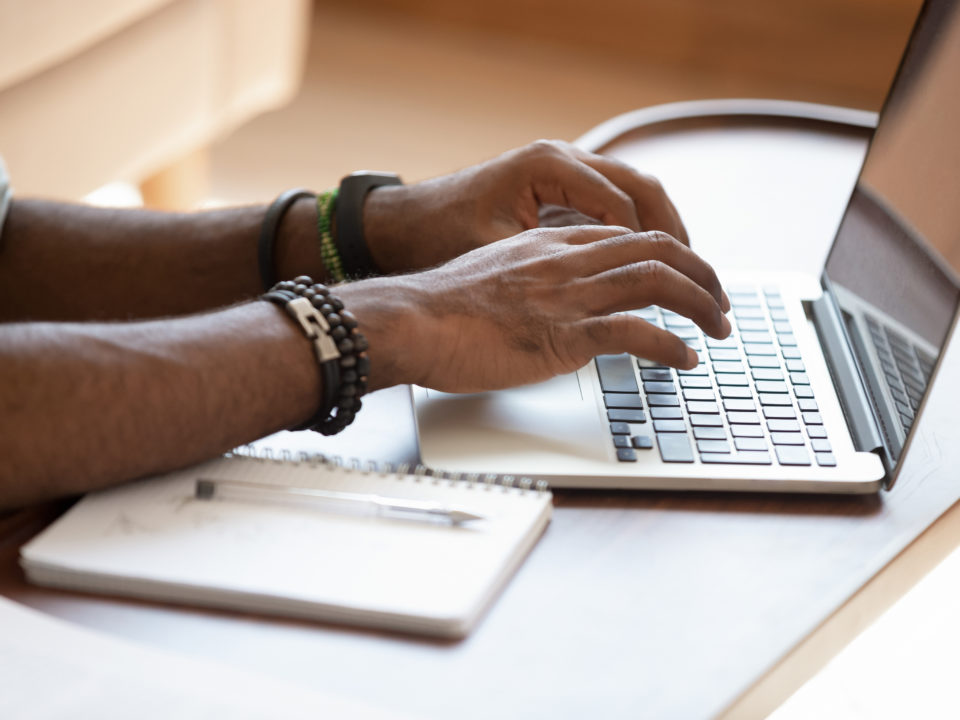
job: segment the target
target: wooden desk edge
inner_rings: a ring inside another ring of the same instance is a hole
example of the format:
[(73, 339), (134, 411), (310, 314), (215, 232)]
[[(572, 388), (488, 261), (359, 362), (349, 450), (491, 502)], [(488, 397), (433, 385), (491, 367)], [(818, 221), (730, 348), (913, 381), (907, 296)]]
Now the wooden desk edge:
[(818, 672), (836, 655), (891, 607), (924, 577), (960, 546), (960, 502), (956, 502), (898, 555), (809, 635), (783, 657), (718, 716), (725, 719), (766, 717)]

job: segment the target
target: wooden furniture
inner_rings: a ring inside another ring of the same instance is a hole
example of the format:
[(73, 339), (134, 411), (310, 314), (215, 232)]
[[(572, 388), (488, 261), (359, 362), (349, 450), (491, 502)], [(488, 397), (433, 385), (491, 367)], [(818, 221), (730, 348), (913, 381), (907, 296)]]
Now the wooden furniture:
[(76, 4), (67, 0), (8, 0), (2, 4), (4, 21), (0, 26), (0, 147), (17, 193), (77, 200), (105, 183), (120, 179), (142, 184), (148, 206), (181, 208), (203, 198), (206, 163), (203, 152), (215, 139), (262, 112), (286, 103), (297, 89), (306, 48), (310, 7), (308, 0), (280, 0), (266, 4), (255, 0), (98, 0)]
[[(261, 671), (313, 687), (360, 697), (381, 706), (428, 717), (671, 718), (760, 717), (775, 707), (832, 654), (960, 540), (959, 484), (960, 445), (948, 402), (960, 389), (938, 380), (901, 480), (892, 492), (869, 497), (815, 497), (703, 493), (557, 492), (555, 518), (537, 547), (473, 634), (463, 642), (440, 642), (340, 627), (49, 591), (26, 585), (16, 564), (16, 547), (46, 520), (41, 511), (8, 526), (0, 555), (0, 593), (36, 608), (136, 640)], [(683, 213), (695, 247), (716, 265), (783, 267), (817, 272), (838, 221), (869, 135), (872, 116), (807, 106), (700, 104), (645, 111), (610, 122), (583, 137), (582, 142), (659, 175)], [(405, 461), (416, 451), (408, 396), (401, 387), (375, 395), (354, 427), (337, 439), (309, 438), (316, 450)], [(954, 341), (945, 363), (960, 378), (960, 347)]]

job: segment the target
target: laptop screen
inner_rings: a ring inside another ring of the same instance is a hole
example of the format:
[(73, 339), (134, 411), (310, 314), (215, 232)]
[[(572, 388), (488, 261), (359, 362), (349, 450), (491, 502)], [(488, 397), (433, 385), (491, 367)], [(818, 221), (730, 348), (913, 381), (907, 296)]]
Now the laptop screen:
[(840, 310), (849, 339), (862, 370), (893, 462), (897, 461), (953, 322), (960, 299), (960, 98), (960, 17), (955, 0), (929, 0), (921, 13), (890, 94), (826, 264), (825, 280)]

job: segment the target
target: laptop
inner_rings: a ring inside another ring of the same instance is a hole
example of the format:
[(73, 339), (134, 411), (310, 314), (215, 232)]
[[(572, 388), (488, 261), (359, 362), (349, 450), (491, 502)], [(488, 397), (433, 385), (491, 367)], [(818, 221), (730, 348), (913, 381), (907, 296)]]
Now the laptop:
[(919, 16), (818, 282), (774, 284), (764, 274), (723, 280), (732, 304), (733, 335), (721, 341), (704, 335), (689, 319), (657, 307), (638, 308), (633, 313), (680, 336), (699, 353), (700, 363), (694, 370), (680, 371), (626, 355), (601, 356), (576, 372), (534, 385), (489, 393), (453, 395), (415, 387), (413, 391), (422, 462), (457, 473), (527, 475), (544, 478), (557, 487), (870, 493), (893, 485), (942, 353), (956, 327), (960, 285), (960, 134), (956, 130), (960, 109), (960, 11), (955, 0), (928, 0)]

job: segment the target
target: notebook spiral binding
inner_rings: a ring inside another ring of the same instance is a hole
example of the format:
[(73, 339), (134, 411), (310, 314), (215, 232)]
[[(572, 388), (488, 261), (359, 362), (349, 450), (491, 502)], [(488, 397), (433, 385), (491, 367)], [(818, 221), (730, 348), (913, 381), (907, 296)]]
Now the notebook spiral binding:
[(262, 462), (299, 465), (366, 474), (376, 473), (385, 476), (392, 474), (402, 479), (409, 477), (415, 482), (429, 482), (436, 485), (444, 483), (463, 486), (467, 489), (482, 488), (488, 490), (499, 488), (505, 490), (516, 489), (522, 493), (531, 492), (544, 493), (549, 492), (549, 484), (544, 480), (534, 480), (528, 477), (518, 477), (507, 475), (450, 472), (431, 469), (421, 464), (415, 465), (412, 470), (409, 464), (378, 463), (374, 461), (363, 462), (356, 458), (345, 459), (340, 455), (328, 456), (321, 453), (293, 452), (288, 450), (274, 451), (270, 448), (257, 449), (254, 445), (245, 445), (226, 453), (226, 457), (241, 458)]

